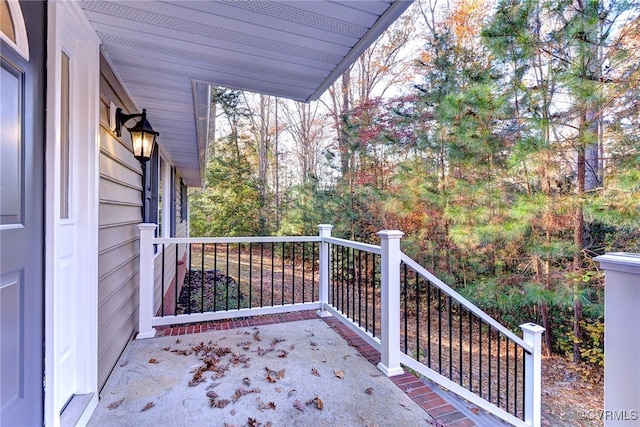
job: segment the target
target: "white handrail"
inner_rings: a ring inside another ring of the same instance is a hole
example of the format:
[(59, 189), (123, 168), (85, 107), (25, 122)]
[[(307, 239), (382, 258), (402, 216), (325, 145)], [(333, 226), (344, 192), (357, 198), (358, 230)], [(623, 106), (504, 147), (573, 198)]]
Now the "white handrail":
[(352, 241), (344, 239), (332, 237), (322, 239), (326, 242), (356, 249), (376, 254), (381, 256), (381, 246), (374, 245)]
[(259, 236), (257, 237), (217, 237), (195, 238), (154, 238), (152, 241), (153, 244), (203, 244), (246, 243), (286, 243), (309, 242), (319, 242), (323, 240), (318, 236)]

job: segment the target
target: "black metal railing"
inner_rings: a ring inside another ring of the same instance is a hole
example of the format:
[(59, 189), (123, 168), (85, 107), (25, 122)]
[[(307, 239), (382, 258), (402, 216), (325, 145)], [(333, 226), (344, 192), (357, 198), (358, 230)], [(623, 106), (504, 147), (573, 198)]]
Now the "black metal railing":
[(525, 403), (524, 380), (525, 349), (508, 334), (486, 319), (482, 318), (458, 299), (454, 298), (448, 293), (402, 261), (400, 286), (401, 298), (401, 346), (404, 353), (422, 363), (434, 371), (518, 418), (524, 419), (524, 407)]
[(340, 241), (340, 239), (332, 239), (330, 254), (331, 259), (330, 266), (331, 272), (330, 277), (328, 302), (346, 317), (372, 335), (379, 338), (381, 329), (381, 287), (380, 267), (381, 263), (379, 249), (374, 247), (368, 248), (364, 245), (354, 245), (355, 242)]
[[(268, 307), (319, 301), (319, 241), (294, 241), (249, 241), (259, 239), (228, 239), (231, 241), (186, 243), (162, 243), (162, 269), (160, 281), (162, 298), (160, 312), (161, 316), (211, 312)], [(173, 292), (167, 292), (175, 283), (173, 279), (165, 279), (165, 269), (171, 261), (178, 285)], [(172, 253), (174, 260), (165, 259), (165, 252)], [(172, 251), (166, 250), (173, 245)]]

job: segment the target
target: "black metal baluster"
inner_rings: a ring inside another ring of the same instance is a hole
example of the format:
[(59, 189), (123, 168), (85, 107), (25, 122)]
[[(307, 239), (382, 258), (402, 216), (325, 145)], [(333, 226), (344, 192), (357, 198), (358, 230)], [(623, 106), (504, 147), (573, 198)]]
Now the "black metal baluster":
[(462, 303), (459, 303), (459, 311), (458, 315), (459, 321), (459, 361), (458, 365), (459, 373), (459, 384), (462, 385), (463, 381), (463, 312), (464, 312), (463, 308)]
[(252, 244), (250, 241), (249, 246), (249, 309), (253, 308), (252, 307), (252, 299), (253, 295), (252, 290), (252, 283), (253, 257)]
[(241, 256), (242, 250), (241, 243), (238, 243), (238, 276), (236, 287), (237, 308), (239, 311), (240, 307), (241, 295), (242, 295), (241, 288)]
[(274, 275), (275, 263), (274, 265), (275, 257), (274, 253), (275, 251), (275, 242), (271, 242), (271, 306), (275, 305), (274, 304)]
[(483, 389), (483, 385), (482, 372), (483, 368), (482, 359), (482, 321), (483, 320), (479, 319), (479, 334), (478, 332), (479, 340), (479, 397), (483, 397), (482, 393)]
[(229, 264), (229, 243), (226, 243), (226, 279), (225, 306), (225, 310), (228, 311), (229, 309), (229, 282), (230, 276), (229, 278), (230, 273)]
[(501, 395), (501, 371), (500, 367), (501, 355), (502, 350), (501, 347), (501, 335), (499, 331), (497, 331), (497, 339), (498, 337), (497, 344), (498, 351), (497, 360), (497, 401), (496, 405), (500, 407)]
[(263, 302), (263, 298), (264, 288), (263, 290), (264, 279), (263, 274), (264, 276), (264, 242), (260, 242), (260, 308), (264, 307)]
[(492, 351), (492, 326), (489, 325), (488, 346), (488, 362), (489, 360), (488, 369), (488, 401), (491, 402), (492, 396), (492, 362), (493, 358)]
[(473, 381), (472, 377), (473, 367), (472, 369), (473, 361), (473, 340), (472, 336), (473, 322), (473, 314), (469, 309), (469, 390), (473, 392)]
[(291, 278), (292, 276), (292, 284), (291, 282), (292, 290), (292, 299), (291, 303), (295, 305), (295, 252), (295, 242), (291, 242), (292, 252), (292, 257), (291, 261), (292, 271)]
[(417, 360), (420, 361), (420, 294), (419, 277), (417, 272), (414, 272), (415, 276), (416, 300), (416, 342)]
[(358, 285), (358, 324), (362, 327), (362, 251), (358, 251), (358, 271), (357, 275)]
[(526, 349), (522, 348), (522, 376), (523, 376), (521, 385), (522, 389), (522, 396), (521, 415), (521, 419), (524, 419), (525, 413), (526, 394), (525, 381), (524, 374), (525, 376), (526, 357), (525, 350)]
[(451, 379), (453, 378), (452, 372), (453, 364), (452, 362), (453, 358), (452, 334), (452, 298), (448, 295), (446, 296), (447, 300), (448, 320), (448, 326), (449, 348), (449, 360), (448, 358), (449, 366), (449, 374), (448, 378)]
[(316, 242), (312, 242), (312, 264), (311, 262), (312, 277), (311, 281), (312, 289), (311, 293), (312, 297), (312, 301), (316, 301), (315, 292), (315, 276), (316, 254), (316, 246), (317, 248)]
[(346, 249), (347, 252), (346, 257), (346, 311), (346, 315), (348, 319), (350, 316), (350, 303), (349, 292), (351, 284), (352, 278), (350, 266), (350, 250), (353, 251), (348, 246)]
[(376, 272), (376, 268), (375, 255), (372, 255), (372, 259), (373, 267), (372, 271), (373, 275), (372, 281), (373, 285), (372, 289), (373, 295), (372, 301), (373, 303), (373, 310), (372, 314), (373, 320), (373, 336), (376, 336), (376, 327), (375, 329), (376, 321), (376, 304), (375, 304), (377, 292), (376, 291), (376, 278), (375, 280)]
[(214, 267), (213, 288), (213, 311), (217, 311), (217, 306), (218, 308), (217, 301), (218, 279), (219, 278), (218, 274), (217, 265), (217, 243), (214, 243)]
[(281, 305), (284, 305), (285, 285), (285, 242), (282, 242), (282, 252), (281, 256), (282, 260), (282, 278), (281, 297)]
[(407, 275), (408, 277), (407, 265), (402, 262), (403, 271), (403, 275), (404, 311), (403, 319), (404, 329), (404, 353), (408, 355), (408, 280)]
[(368, 311), (369, 303), (369, 287), (372, 286), (371, 279), (368, 273), (369, 271), (369, 261), (368, 252), (365, 252), (365, 270), (366, 274), (365, 279), (365, 330), (368, 331), (370, 330), (369, 325), (369, 309)]
[(513, 415), (517, 417), (518, 401), (518, 347), (517, 345), (514, 341), (514, 401), (514, 408)]
[(306, 258), (305, 249), (305, 243), (303, 240), (302, 245), (302, 302), (304, 305), (305, 301), (305, 262)]
[(345, 258), (344, 253), (345, 247), (341, 245), (341, 303), (340, 308), (343, 313), (345, 312), (344, 301), (344, 270), (345, 272), (344, 262)]
[(442, 296), (441, 298), (442, 293), (440, 288), (438, 288), (438, 353), (439, 363), (438, 372), (442, 375)]
[(204, 289), (205, 285), (204, 276), (205, 276), (204, 271), (204, 261), (205, 257), (204, 244), (203, 242), (201, 245), (201, 303), (200, 312), (203, 313), (204, 311)]
[(428, 344), (427, 351), (427, 365), (430, 369), (432, 365), (431, 362), (431, 312), (432, 314), (431, 305), (431, 282), (427, 282), (427, 335), (428, 339), (427, 346)]
[(510, 389), (509, 384), (510, 380), (509, 369), (509, 354), (510, 340), (507, 336), (506, 339), (506, 374), (506, 385), (505, 383), (506, 389), (506, 411), (509, 412), (510, 402), (510, 397), (509, 393)]

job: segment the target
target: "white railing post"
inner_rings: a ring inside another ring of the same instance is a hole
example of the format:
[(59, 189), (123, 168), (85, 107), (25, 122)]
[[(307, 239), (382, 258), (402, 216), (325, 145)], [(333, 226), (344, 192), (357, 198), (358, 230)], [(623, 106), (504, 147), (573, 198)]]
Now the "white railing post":
[(398, 230), (384, 230), (377, 233), (381, 240), (381, 361), (377, 366), (379, 370), (389, 377), (405, 373), (400, 364), (400, 267), (401, 261), (400, 240), (405, 233)]
[(609, 253), (595, 258), (605, 273), (605, 291), (604, 368), (604, 410), (600, 417), (606, 427), (619, 426), (637, 426), (640, 418), (640, 365), (637, 358), (640, 353), (640, 335), (638, 331), (640, 324), (640, 254), (626, 253)]
[(331, 237), (331, 231), (333, 226), (329, 224), (318, 224), (319, 235), (321, 239), (319, 251), (319, 295), (321, 306), (319, 314), (324, 317), (330, 315), (325, 308), (328, 304), (330, 272), (331, 272), (330, 263), (330, 243), (324, 241), (324, 238)]
[(138, 225), (140, 232), (139, 277), (139, 331), (136, 339), (151, 338), (155, 336), (155, 329), (152, 325), (152, 319), (154, 315), (154, 252), (152, 240), (154, 236), (157, 225), (152, 223), (142, 223)]
[(531, 323), (519, 325), (523, 332), (523, 341), (532, 346), (532, 354), (525, 353), (524, 391), (525, 397), (524, 420), (527, 425), (534, 427), (541, 427), (541, 379), (542, 369), (541, 346), (541, 336), (545, 329), (537, 324)]

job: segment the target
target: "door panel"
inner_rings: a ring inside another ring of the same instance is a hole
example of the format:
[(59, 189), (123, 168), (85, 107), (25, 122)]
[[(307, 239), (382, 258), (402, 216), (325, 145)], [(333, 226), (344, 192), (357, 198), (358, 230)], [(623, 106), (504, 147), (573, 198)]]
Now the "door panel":
[(0, 214), (0, 360), (2, 379), (0, 383), (0, 426), (24, 426), (43, 425), (43, 259), (44, 245), (43, 230), (44, 192), (43, 188), (44, 146), (44, 92), (46, 29), (46, 2), (20, 2), (26, 25), (30, 60), (26, 61), (4, 40), (0, 41), (0, 54), (2, 61), (1, 135)]

